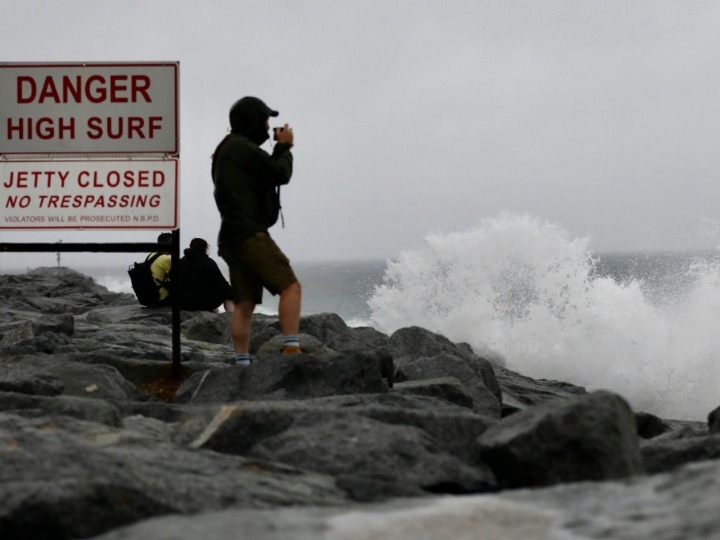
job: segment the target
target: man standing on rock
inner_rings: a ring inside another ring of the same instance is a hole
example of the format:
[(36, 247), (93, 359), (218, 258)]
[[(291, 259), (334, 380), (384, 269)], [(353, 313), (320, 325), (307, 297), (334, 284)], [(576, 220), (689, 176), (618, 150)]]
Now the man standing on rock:
[(292, 173), (293, 157), (290, 150), (293, 146), (293, 131), (288, 124), (275, 129), (275, 144), (270, 155), (259, 146), (269, 139), (269, 118), (278, 116), (278, 112), (269, 108), (263, 101), (255, 97), (244, 97), (232, 105), (229, 116), (231, 131), (219, 144), (213, 156), (212, 169), (215, 201), (221, 216), (221, 225), (218, 240), (219, 254), (228, 264), (235, 305), (231, 320), (231, 335), (235, 352), (235, 364), (244, 365), (250, 364), (249, 347), (252, 318), (256, 305), (262, 302), (263, 287), (274, 295), (279, 294), (279, 319), (284, 338), (283, 355), (293, 355), (301, 352), (298, 340), (301, 299), (301, 287), (286, 257), (269, 235), (268, 229), (277, 222), (280, 212), (280, 186), (289, 183)]

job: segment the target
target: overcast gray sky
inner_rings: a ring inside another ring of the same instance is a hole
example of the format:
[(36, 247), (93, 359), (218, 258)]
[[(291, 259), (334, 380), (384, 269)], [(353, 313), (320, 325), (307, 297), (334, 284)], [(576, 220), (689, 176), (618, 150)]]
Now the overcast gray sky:
[[(209, 173), (210, 155), (228, 128), (228, 107), (242, 95), (257, 95), (282, 113), (277, 120), (295, 127), (295, 175), (282, 194), (286, 227), (272, 230), (278, 242), (293, 260), (389, 258), (418, 244), (426, 233), (463, 231), (504, 211), (529, 214), (559, 225), (575, 236), (590, 236), (592, 250), (682, 249), (720, 245), (715, 229), (720, 219), (720, 2), (707, 0), (500, 0), (408, 1), (71, 0), (4, 0), (0, 29), (1, 62), (82, 61), (180, 61), (181, 188), (181, 227), (183, 244), (198, 235), (214, 244), (219, 224)], [(0, 241), (97, 241), (97, 233), (25, 233), (0, 230)], [(102, 233), (108, 241), (154, 241), (156, 232)], [(4, 265), (21, 256), (6, 254)]]

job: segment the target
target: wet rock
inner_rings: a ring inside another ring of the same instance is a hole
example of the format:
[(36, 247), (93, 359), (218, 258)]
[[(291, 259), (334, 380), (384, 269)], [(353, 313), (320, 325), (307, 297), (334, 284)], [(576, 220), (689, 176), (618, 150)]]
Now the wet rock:
[(475, 402), (472, 397), (466, 390), (465, 386), (456, 377), (441, 377), (436, 379), (426, 379), (399, 383), (394, 386), (394, 391), (400, 394), (407, 395), (418, 395), (436, 397), (453, 404), (473, 410), (475, 407)]
[[(410, 411), (398, 406), (361, 403), (339, 407), (315, 402), (291, 403), (282, 402), (228, 405), (221, 408), (213, 418), (197, 424), (185, 424), (182, 429), (197, 433), (190, 446), (285, 463), (336, 477), (355, 498), (381, 498), (417, 495), (427, 492), (465, 493), (487, 491), (495, 487), (493, 475), (482, 463), (468, 460), (469, 455), (456, 451), (455, 444), (464, 437), (467, 444), (490, 425), (489, 421), (458, 409), (439, 412), (428, 409)], [(188, 436), (178, 435), (177, 440), (188, 440)]]
[(342, 394), (387, 392), (389, 388), (384, 378), (383, 365), (389, 360), (381, 354), (375, 353), (334, 354), (331, 358), (323, 358), (310, 354), (302, 354), (289, 357), (283, 356), (272, 347), (274, 352), (261, 355), (249, 366), (232, 366), (214, 367), (205, 372), (196, 373), (185, 382), (176, 395), (176, 403), (207, 403), (228, 402), (240, 399), (303, 399)]
[(37, 395), (60, 395), (64, 390), (64, 385), (59, 378), (35, 366), (27, 366), (17, 363), (4, 362), (6, 363), (0, 363), (0, 392), (16, 392), (24, 394)]
[(454, 377), (462, 382), (467, 392), (473, 399), (477, 412), (497, 417), (501, 415), (502, 394), (491, 363), (473, 353), (469, 348), (450, 342), (447, 338), (418, 327), (411, 327), (398, 330), (390, 337), (389, 348), (395, 362), (396, 370), (395, 381), (431, 379), (446, 376)]
[(342, 503), (346, 498), (330, 478), (303, 472), (293, 468), (247, 460), (241, 457), (188, 450), (148, 435), (149, 430), (138, 431), (79, 421), (66, 417), (28, 419), (2, 413), (0, 417), (0, 460), (3, 464), (3, 481), (0, 485), (0, 538), (59, 539), (84, 538), (149, 517), (170, 514), (188, 514), (230, 507), (265, 507), (300, 504), (331, 505)]
[(544, 380), (536, 380), (503, 367), (495, 367), (494, 371), (502, 392), (503, 406), (503, 416), (507, 416), (526, 408), (552, 401), (561, 401), (587, 393), (584, 388), (560, 381)]
[(712, 411), (708, 415), (708, 429), (710, 433), (720, 433), (720, 406)]
[(511, 488), (552, 485), (558, 483), (625, 478), (643, 472), (634, 415), (629, 406), (620, 396), (604, 391), (597, 391), (562, 402), (552, 402), (519, 412), (502, 420), (478, 438), (478, 451), (482, 459), (490, 465), (501, 486)]
[(651, 414), (643, 412), (637, 412), (635, 414), (638, 436), (644, 439), (651, 439), (667, 432), (671, 430), (671, 426), (660, 418)]
[[(622, 398), (608, 392), (592, 392), (562, 381), (535, 380), (509, 369), (501, 357), (483, 346), (479, 351), (419, 327), (402, 328), (389, 337), (372, 328), (350, 328), (335, 314), (310, 315), (301, 319), (301, 337), (306, 353), (291, 358), (278, 355), (281, 331), (276, 316), (255, 316), (251, 349), (257, 361), (249, 367), (230, 366), (229, 313), (182, 312), (181, 378), (170, 380), (172, 311), (144, 308), (130, 295), (110, 292), (73, 270), (52, 268), (0, 278), (0, 460), (4, 476), (0, 488), (0, 538), (196, 538), (188, 523), (203, 524), (202, 538), (234, 537), (240, 528), (252, 538), (346, 538), (351, 532), (337, 523), (358, 523), (363, 531), (391, 538), (416, 525), (405, 539), (442, 529), (435, 537), (476, 536), (478, 524), (498, 538), (553, 538), (568, 534), (618, 538), (715, 538), (720, 527), (714, 507), (718, 474), (717, 410), (704, 422), (679, 421), (631, 411)], [(473, 497), (435, 499), (434, 494), (468, 494), (499, 491), (497, 495)], [(384, 517), (401, 520), (367, 528)], [(546, 489), (516, 489), (549, 485)]]
[(713, 434), (709, 436), (666, 437), (659, 437), (643, 443), (641, 449), (644, 466), (648, 473), (670, 472), (686, 464), (706, 460), (720, 459), (720, 434)]

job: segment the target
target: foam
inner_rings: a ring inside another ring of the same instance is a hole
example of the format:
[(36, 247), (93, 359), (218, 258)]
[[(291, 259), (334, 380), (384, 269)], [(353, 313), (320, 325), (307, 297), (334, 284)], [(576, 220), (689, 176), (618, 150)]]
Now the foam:
[(683, 290), (654, 290), (651, 295), (639, 275), (620, 281), (596, 274), (597, 259), (590, 254), (588, 238), (573, 238), (559, 226), (525, 215), (506, 214), (484, 221), (470, 230), (448, 234), (429, 234), (418, 249), (403, 251), (396, 260), (388, 263), (383, 283), (377, 287), (369, 302), (374, 325), (388, 334), (401, 327), (417, 325), (442, 334), (454, 341), (465, 341), (478, 350), (489, 347), (505, 357), (508, 367), (535, 378), (559, 379), (595, 389), (603, 388), (622, 394), (635, 409), (655, 413), (666, 418), (704, 420), (708, 412), (718, 406), (720, 334), (716, 329), (720, 316), (720, 270), (717, 265), (702, 261), (692, 265), (692, 277), (683, 281)]

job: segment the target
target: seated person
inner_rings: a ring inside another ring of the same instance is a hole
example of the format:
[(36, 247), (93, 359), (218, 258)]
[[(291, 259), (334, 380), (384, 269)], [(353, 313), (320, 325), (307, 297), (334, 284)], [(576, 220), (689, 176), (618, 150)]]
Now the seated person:
[[(152, 264), (150, 268), (155, 282), (159, 289), (159, 300), (158, 307), (165, 306), (169, 306), (171, 302), (170, 292), (171, 262), (170, 247), (167, 252), (160, 255)], [(157, 242), (161, 244), (172, 244), (172, 233), (165, 232), (158, 236)], [(155, 253), (151, 253), (148, 258), (152, 257)]]
[(182, 310), (199, 310), (217, 312), (220, 305), (224, 305), (226, 311), (233, 311), (232, 292), (230, 285), (221, 272), (216, 262), (208, 256), (209, 245), (203, 238), (194, 238), (190, 243), (190, 247), (184, 250), (184, 255), (180, 260), (180, 302)]

